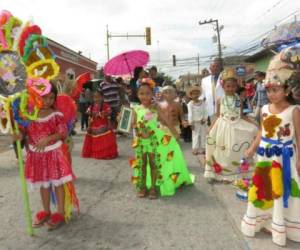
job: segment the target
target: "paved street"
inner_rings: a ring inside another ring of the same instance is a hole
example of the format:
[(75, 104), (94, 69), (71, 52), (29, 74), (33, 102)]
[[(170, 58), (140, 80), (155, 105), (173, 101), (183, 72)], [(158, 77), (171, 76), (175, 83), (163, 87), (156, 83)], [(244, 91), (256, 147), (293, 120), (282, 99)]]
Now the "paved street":
[[(74, 170), (78, 178), (76, 184), (81, 204), (81, 214), (73, 219), (70, 223), (57, 231), (47, 232), (46, 228), (35, 230), (35, 237), (26, 236), (23, 214), (21, 191), (17, 167), (12, 150), (0, 153), (0, 219), (1, 223), (0, 232), (0, 250), (54, 249), (58, 250), (81, 249), (209, 249), (282, 249), (272, 245), (270, 236), (262, 233), (254, 240), (244, 239), (239, 230), (240, 220), (246, 204), (236, 199), (231, 186), (217, 185), (213, 186), (206, 184), (202, 176), (203, 170), (200, 166), (198, 159), (190, 154), (190, 145), (184, 144), (183, 146), (190, 170), (196, 177), (195, 185), (179, 190), (176, 196), (156, 200), (140, 199), (136, 198), (135, 190), (129, 181), (130, 175), (130, 169), (128, 165), (128, 159), (132, 153), (129, 138), (119, 138), (120, 157), (116, 160), (110, 161), (100, 161), (80, 158), (82, 135), (76, 135), (75, 140), (76, 145), (73, 151)], [(31, 208), (35, 213), (40, 207), (38, 192), (30, 192)], [(288, 249), (299, 249), (299, 245), (288, 242)]]

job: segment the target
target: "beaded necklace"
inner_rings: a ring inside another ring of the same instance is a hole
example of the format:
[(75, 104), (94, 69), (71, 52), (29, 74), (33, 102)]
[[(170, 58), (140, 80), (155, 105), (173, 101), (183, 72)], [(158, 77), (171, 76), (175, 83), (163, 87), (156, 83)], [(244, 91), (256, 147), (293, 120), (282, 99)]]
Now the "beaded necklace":
[(238, 100), (239, 100), (237, 96), (238, 95), (230, 96), (225, 95), (222, 99), (222, 104), (228, 111), (232, 113), (239, 114), (240, 110), (239, 108), (238, 110)]

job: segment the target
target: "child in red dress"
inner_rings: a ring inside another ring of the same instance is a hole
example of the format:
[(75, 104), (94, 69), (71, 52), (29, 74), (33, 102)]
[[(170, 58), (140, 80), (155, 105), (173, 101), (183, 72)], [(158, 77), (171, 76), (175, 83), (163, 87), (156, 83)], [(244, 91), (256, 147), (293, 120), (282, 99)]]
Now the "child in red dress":
[[(65, 223), (65, 193), (64, 184), (71, 183), (75, 178), (75, 177), (72, 171), (71, 164), (66, 154), (64, 140), (67, 135), (67, 126), (64, 120), (63, 114), (53, 109), (53, 106), (57, 95), (57, 91), (52, 85), (51, 92), (43, 96), (43, 106), (39, 111), (37, 120), (31, 122), (25, 130), (28, 141), (28, 149), (25, 166), (25, 176), (29, 184), (35, 187), (39, 187), (42, 202), (43, 210), (37, 213), (32, 227), (39, 227), (47, 223), (49, 228), (50, 229), (54, 229)], [(50, 186), (54, 186), (57, 203), (57, 212), (52, 214), (50, 210)], [(20, 136), (24, 137), (25, 133)]]
[(83, 147), (82, 152), (82, 157), (86, 158), (105, 159), (115, 159), (118, 155), (118, 151), (117, 147), (116, 138), (111, 126), (109, 117), (111, 112), (111, 110), (108, 104), (104, 103), (102, 94), (99, 90), (93, 93), (93, 104), (88, 108), (87, 112), (90, 118), (90, 121), (87, 133), (85, 138)]

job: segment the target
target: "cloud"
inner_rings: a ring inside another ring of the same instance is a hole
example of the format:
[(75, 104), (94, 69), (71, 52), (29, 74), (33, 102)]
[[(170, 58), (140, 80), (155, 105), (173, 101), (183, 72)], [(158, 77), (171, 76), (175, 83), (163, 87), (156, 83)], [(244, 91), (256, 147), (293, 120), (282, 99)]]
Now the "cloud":
[[(254, 39), (259, 35), (272, 28), (275, 23), (295, 10), (299, 0), (272, 0), (266, 1), (254, 0), (250, 1), (230, 0), (212, 0), (208, 1), (194, 0), (181, 0), (176, 1), (170, 0), (151, 1), (141, 0), (111, 0), (107, 1), (89, 0), (54, 0), (50, 1), (40, 0), (1, 0), (1, 8), (9, 10), (15, 15), (25, 20), (32, 17), (37, 24), (41, 26), (45, 35), (58, 42), (63, 44), (76, 51), (81, 50), (85, 56), (90, 56), (101, 65), (106, 61), (106, 27), (108, 23), (111, 34), (144, 34), (146, 25), (152, 28), (152, 46), (146, 46), (144, 38), (111, 38), (110, 43), (110, 51), (111, 57), (123, 51), (134, 49), (143, 49), (149, 51), (152, 62), (157, 64), (159, 68), (175, 76), (189, 71), (194, 72), (198, 69), (194, 62), (188, 64), (184, 67), (172, 67), (172, 55), (175, 54), (179, 58), (196, 57), (198, 53), (202, 56), (216, 54), (216, 44), (212, 44), (212, 37), (215, 32), (212, 25), (198, 25), (199, 20), (218, 18), (220, 25), (225, 25), (221, 35), (222, 44), (226, 46), (225, 54), (233, 53), (251, 45), (250, 41)], [(201, 65), (206, 66), (208, 58), (202, 58)]]

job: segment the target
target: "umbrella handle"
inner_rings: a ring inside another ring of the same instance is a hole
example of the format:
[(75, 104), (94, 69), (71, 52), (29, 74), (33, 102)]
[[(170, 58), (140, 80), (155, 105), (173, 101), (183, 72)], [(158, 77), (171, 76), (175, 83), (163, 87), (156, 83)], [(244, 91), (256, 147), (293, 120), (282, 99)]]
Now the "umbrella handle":
[(123, 54), (123, 56), (129, 71), (132, 78), (132, 72), (127, 59), (126, 56), (126, 54)]

